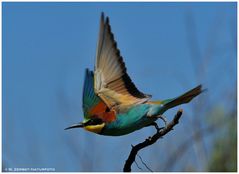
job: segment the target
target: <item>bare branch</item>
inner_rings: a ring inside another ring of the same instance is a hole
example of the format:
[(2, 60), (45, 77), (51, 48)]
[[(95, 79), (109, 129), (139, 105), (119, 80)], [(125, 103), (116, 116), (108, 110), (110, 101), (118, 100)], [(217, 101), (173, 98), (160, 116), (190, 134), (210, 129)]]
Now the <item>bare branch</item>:
[(134, 161), (138, 169), (140, 169), (142, 171), (144, 170), (138, 165), (139, 164), (135, 161), (137, 160)]
[(132, 149), (128, 157), (128, 158), (125, 163), (123, 171), (126, 172), (131, 172), (131, 166), (132, 164), (135, 160), (137, 153), (142, 149), (155, 143), (158, 139), (163, 137), (165, 135), (172, 130), (175, 125), (178, 124), (179, 120), (180, 119), (182, 114), (182, 110), (179, 110), (172, 121), (162, 129), (157, 129), (157, 132), (151, 137), (150, 137), (143, 142), (136, 145), (137, 146), (132, 146)]
[(138, 154), (137, 155), (140, 159), (142, 164), (151, 172), (153, 172), (152, 169), (149, 168), (147, 164), (143, 161), (142, 157)]

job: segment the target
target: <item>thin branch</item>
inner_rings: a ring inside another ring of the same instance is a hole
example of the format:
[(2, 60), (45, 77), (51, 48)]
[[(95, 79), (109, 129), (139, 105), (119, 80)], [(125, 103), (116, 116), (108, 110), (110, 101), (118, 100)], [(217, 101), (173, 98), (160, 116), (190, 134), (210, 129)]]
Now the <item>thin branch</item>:
[(140, 159), (142, 164), (151, 172), (153, 172), (152, 169), (149, 168), (147, 164), (143, 161), (142, 157), (138, 154), (137, 155)]
[(150, 137), (143, 142), (136, 145), (137, 146), (132, 146), (132, 149), (128, 157), (128, 158), (125, 163), (123, 171), (126, 172), (131, 172), (131, 166), (132, 164), (135, 160), (137, 153), (142, 149), (155, 143), (158, 139), (163, 137), (165, 135), (172, 130), (175, 125), (178, 124), (179, 120), (180, 119), (182, 114), (182, 110), (179, 110), (172, 121), (162, 129), (157, 129), (157, 132), (151, 137)]
[(143, 170), (138, 164), (135, 159), (134, 163), (136, 164), (137, 168), (141, 170), (142, 172)]

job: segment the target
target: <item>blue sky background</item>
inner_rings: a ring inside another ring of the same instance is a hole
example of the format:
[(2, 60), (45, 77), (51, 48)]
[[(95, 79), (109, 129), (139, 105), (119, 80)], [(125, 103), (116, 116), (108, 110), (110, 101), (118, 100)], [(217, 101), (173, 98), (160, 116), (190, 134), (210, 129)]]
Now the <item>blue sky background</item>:
[[(134, 82), (141, 91), (153, 95), (153, 99), (164, 99), (174, 97), (202, 83), (209, 91), (199, 96), (199, 100), (180, 107), (184, 109), (185, 115), (172, 133), (165, 136), (163, 140), (144, 150), (140, 154), (150, 167), (158, 171), (163, 170), (163, 162), (182, 140), (188, 137), (193, 127), (190, 123), (196, 116), (203, 128), (205, 118), (192, 110), (199, 102), (202, 109), (212, 106), (219, 106), (227, 111), (236, 103), (236, 99), (227, 101), (224, 91), (236, 91), (236, 71), (237, 67), (236, 50), (236, 3), (76, 3), (21, 3), (5, 2), (2, 7), (3, 51), (2, 59), (3, 79), (3, 169), (11, 167), (49, 167), (54, 168), (58, 171), (121, 171), (131, 148), (131, 144), (137, 144), (154, 132), (153, 128), (146, 128), (128, 135), (119, 137), (111, 137), (101, 136), (78, 129), (70, 131), (64, 131), (65, 127), (82, 120), (82, 92), (85, 68), (93, 69), (95, 57), (100, 15), (102, 11), (109, 17), (114, 35), (131, 77)], [(164, 170), (177, 171), (182, 171), (186, 170), (183, 165), (193, 166), (196, 171), (204, 171), (207, 161), (196, 160), (198, 154), (197, 149), (193, 145), (174, 167)], [(203, 141), (209, 155), (212, 149), (212, 140), (210, 136)], [(173, 109), (165, 113), (169, 121), (177, 110)], [(139, 170), (133, 166), (134, 172)], [(203, 105), (206, 100), (208, 105)]]

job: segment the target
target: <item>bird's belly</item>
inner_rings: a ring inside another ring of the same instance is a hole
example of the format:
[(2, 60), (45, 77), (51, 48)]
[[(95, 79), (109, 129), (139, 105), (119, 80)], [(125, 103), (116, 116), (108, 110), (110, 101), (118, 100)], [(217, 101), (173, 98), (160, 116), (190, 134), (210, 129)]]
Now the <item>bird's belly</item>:
[(123, 125), (111, 124), (107, 125), (101, 133), (102, 135), (117, 136), (125, 135), (131, 133), (144, 127), (147, 126), (156, 120), (155, 118), (150, 118), (146, 116), (132, 124)]
[(144, 106), (143, 108), (132, 109), (132, 110), (125, 114), (121, 114), (117, 115), (117, 119), (115, 121), (108, 124), (104, 127), (101, 133), (102, 135), (117, 136), (125, 135), (140, 129), (146, 126), (147, 126), (153, 122), (156, 121), (156, 118), (151, 118), (146, 116), (149, 108)]

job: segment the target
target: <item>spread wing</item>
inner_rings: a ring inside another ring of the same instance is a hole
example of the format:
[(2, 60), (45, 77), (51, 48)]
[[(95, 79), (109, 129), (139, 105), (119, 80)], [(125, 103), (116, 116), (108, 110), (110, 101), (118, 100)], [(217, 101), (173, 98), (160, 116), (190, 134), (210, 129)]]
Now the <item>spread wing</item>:
[(125, 64), (118, 48), (112, 32), (111, 33), (111, 28), (109, 22), (109, 18), (104, 19), (104, 15), (103, 12), (101, 16), (99, 37), (97, 49), (95, 68), (94, 75), (95, 75), (94, 82), (94, 86), (95, 92), (106, 104), (110, 108), (116, 105), (126, 105), (137, 104), (145, 102), (152, 96), (147, 95), (139, 91), (131, 80), (128, 74), (127, 75)]
[(101, 98), (96, 95), (94, 91), (94, 76), (93, 72), (88, 69), (86, 69), (85, 76), (83, 91), (83, 103), (84, 117), (85, 119), (89, 119), (93, 117), (97, 117), (102, 119), (103, 121), (108, 122), (114, 121), (116, 118), (116, 116), (114, 112), (108, 110), (108, 109), (107, 105), (103, 102)]
[(84, 116), (86, 119), (92, 117), (90, 116), (96, 115), (105, 111), (107, 107), (105, 103), (95, 94), (94, 89), (94, 85), (93, 87), (94, 81), (94, 76), (93, 72), (88, 69), (86, 69), (85, 73), (85, 77), (83, 91), (83, 104)]

